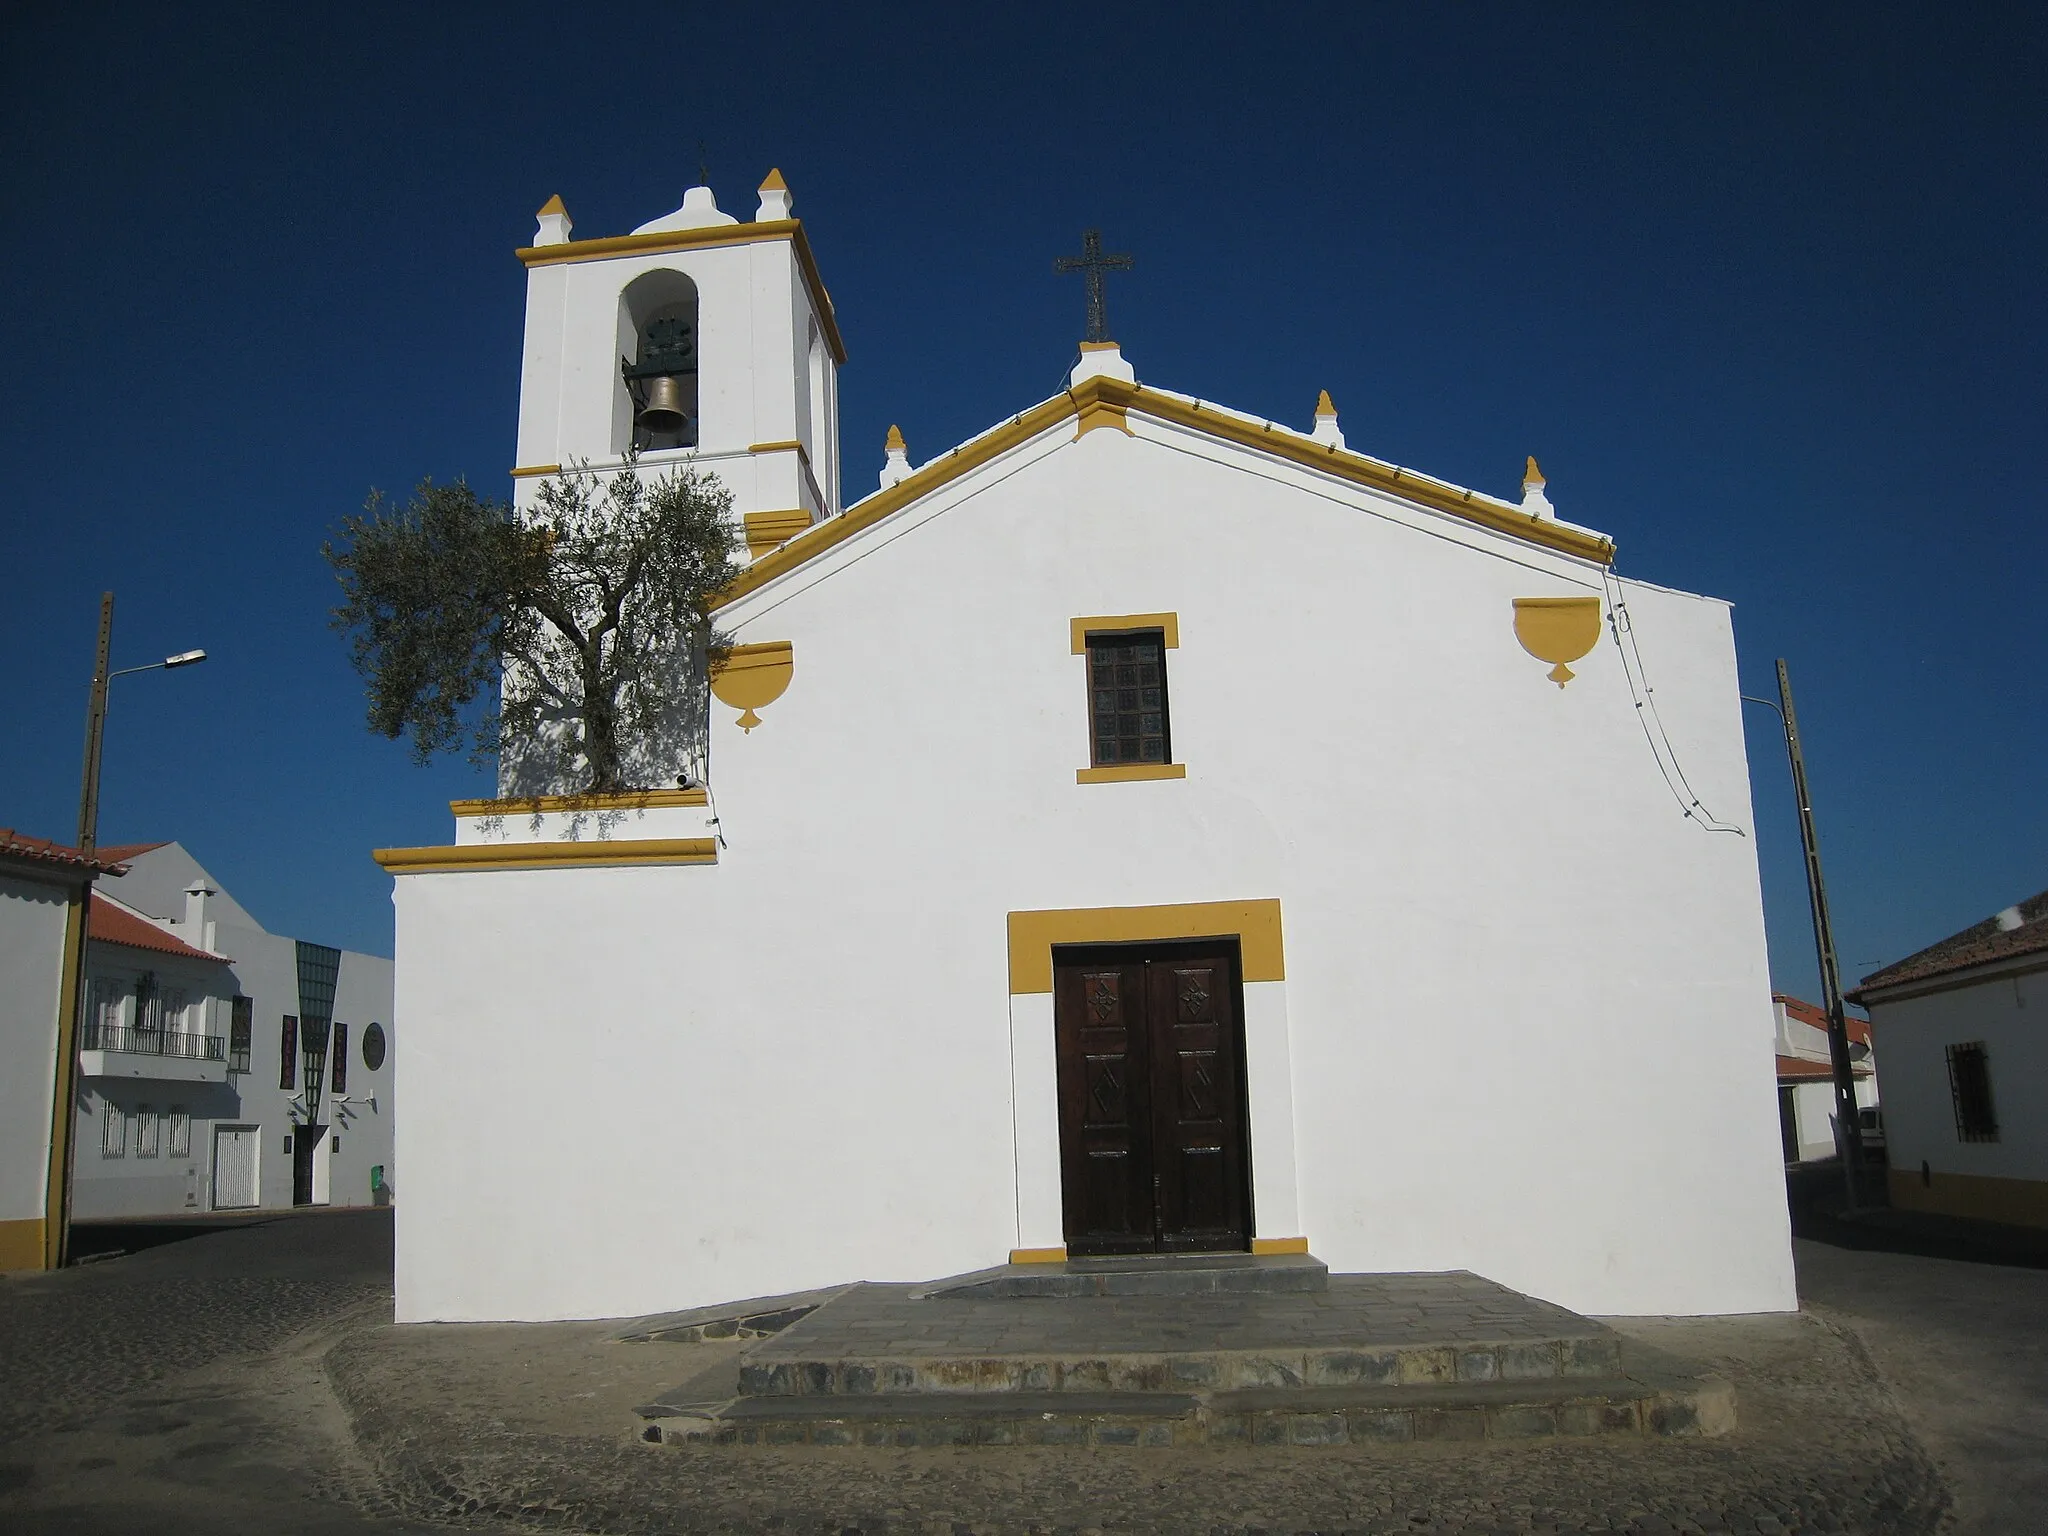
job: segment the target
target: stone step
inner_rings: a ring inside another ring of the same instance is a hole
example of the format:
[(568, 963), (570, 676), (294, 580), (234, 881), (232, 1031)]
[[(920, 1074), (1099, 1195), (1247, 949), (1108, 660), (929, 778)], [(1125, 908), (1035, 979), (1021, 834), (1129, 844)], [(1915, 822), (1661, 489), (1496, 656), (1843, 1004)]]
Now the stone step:
[(771, 1445), (853, 1446), (1074, 1445), (1167, 1447), (1207, 1444), (1399, 1446), (1407, 1443), (1498, 1441), (1607, 1436), (1702, 1436), (1724, 1434), (1734, 1426), (1733, 1393), (1725, 1382), (1668, 1367), (1622, 1376), (1535, 1381), (1312, 1389), (1263, 1388), (1216, 1392), (1022, 1391), (742, 1397), (716, 1403), (655, 1402), (641, 1409), (648, 1441), (690, 1446)]
[(1360, 1387), (1404, 1388), (1469, 1383), (1594, 1379), (1614, 1376), (1620, 1367), (1619, 1336), (1591, 1324), (1588, 1335), (1536, 1340), (1463, 1341), (1453, 1344), (1418, 1343), (1376, 1348), (1258, 1349), (1189, 1349), (1172, 1353), (1090, 1350), (1083, 1353), (919, 1353), (812, 1359), (796, 1349), (796, 1339), (774, 1357), (750, 1357), (740, 1365), (737, 1388), (741, 1397), (790, 1397), (989, 1393), (1134, 1392), (1167, 1393), (1265, 1388), (1304, 1389)]
[(1304, 1293), (1326, 1290), (1329, 1272), (1326, 1264), (1309, 1254), (1261, 1255), (1225, 1253), (1128, 1256), (1074, 1259), (1052, 1264), (1005, 1265), (935, 1283), (920, 1292), (923, 1299), (1041, 1299), (1094, 1297)]

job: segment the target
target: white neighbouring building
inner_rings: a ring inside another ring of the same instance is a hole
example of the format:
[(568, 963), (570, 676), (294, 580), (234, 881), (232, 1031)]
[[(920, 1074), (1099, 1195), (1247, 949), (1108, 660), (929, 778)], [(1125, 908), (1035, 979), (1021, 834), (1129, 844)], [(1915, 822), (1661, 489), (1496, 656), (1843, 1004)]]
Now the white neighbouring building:
[(0, 1272), (52, 1269), (60, 1263), (64, 1176), (64, 1108), (71, 1098), (67, 1019), (74, 1014), (78, 948), (85, 943), (87, 905), (95, 878), (125, 873), (118, 861), (0, 827)]
[[(1797, 998), (1773, 994), (1782, 1148), (1786, 1164), (1840, 1156), (1840, 1145), (1836, 1130), (1832, 1061), (1825, 1010)], [(1876, 1128), (1875, 1116), (1865, 1113), (1878, 1107), (1878, 1087), (1868, 1019), (1845, 1014), (1855, 1100), (1867, 1132)]]
[(178, 842), (101, 849), (101, 858), (126, 865), (118, 892), (93, 892), (85, 1006), (80, 1029), (71, 1212), (73, 1220), (152, 1217), (211, 1211), (384, 1204), (392, 1188), (392, 966), (389, 960), (268, 933)]
[(695, 759), (664, 766), (709, 784), (590, 802), (504, 776), (500, 801), (458, 802), (449, 845), (379, 851), (397, 881), (397, 1017), (407, 1034), (396, 1284), (400, 1320), (625, 1316), (859, 1279), (912, 1280), (1067, 1253), (1308, 1248), (1339, 1271), (1468, 1270), (1591, 1314), (1742, 1313), (1795, 1307), (1775, 1094), (1772, 1008), (1729, 605), (1613, 574), (1611, 540), (1556, 515), (1532, 459), (1516, 499), (1461, 488), (1350, 449), (1325, 396), (1308, 431), (1144, 383), (1113, 342), (1085, 344), (1067, 389), (917, 467), (892, 431), (879, 489), (842, 510), (836, 470), (837, 327), (786, 188), (771, 175), (752, 223), (717, 213), (707, 188), (633, 235), (576, 242), (555, 199), (530, 249), (517, 498), (564, 465), (695, 460), (731, 487), (751, 558), (716, 615), (737, 642)]
[(1899, 1208), (2034, 1227), (2048, 1227), (2048, 1026), (2048, 891), (2043, 891), (1863, 979), (1852, 996), (1869, 1010), (1874, 1038), (1883, 1053), (1888, 1091), (1885, 1108), (1890, 1202)]

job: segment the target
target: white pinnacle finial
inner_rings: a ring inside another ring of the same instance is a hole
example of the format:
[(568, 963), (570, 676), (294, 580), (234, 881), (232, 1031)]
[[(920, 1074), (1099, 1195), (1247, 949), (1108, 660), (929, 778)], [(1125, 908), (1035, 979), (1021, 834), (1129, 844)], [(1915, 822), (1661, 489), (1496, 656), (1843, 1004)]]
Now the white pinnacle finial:
[(1314, 441), (1331, 445), (1341, 449), (1346, 446), (1345, 438), (1339, 426), (1337, 411), (1327, 390), (1322, 390), (1319, 394), (1311, 436)]
[(757, 223), (792, 219), (792, 194), (778, 167), (772, 168), (759, 189), (759, 202), (755, 217)]
[(570, 242), (573, 223), (559, 194), (550, 197), (537, 214), (538, 225), (533, 244), (537, 247)]
[(897, 425), (891, 425), (885, 443), (886, 460), (880, 478), (880, 490), (887, 490), (913, 473), (907, 457), (907, 445)]
[(1527, 455), (1524, 476), (1522, 510), (1535, 516), (1546, 517), (1555, 517), (1555, 510), (1545, 494), (1546, 481), (1535, 458)]

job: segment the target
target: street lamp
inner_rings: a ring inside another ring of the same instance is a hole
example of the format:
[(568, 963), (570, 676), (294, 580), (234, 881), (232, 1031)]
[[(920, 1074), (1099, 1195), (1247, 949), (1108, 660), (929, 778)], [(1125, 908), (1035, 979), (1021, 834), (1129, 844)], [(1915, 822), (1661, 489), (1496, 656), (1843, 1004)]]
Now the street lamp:
[(1779, 702), (1745, 695), (1742, 700), (1769, 708), (1779, 716), (1783, 728), (1797, 804), (1807, 886), (1826, 1011), (1837, 1125), (1840, 1132), (1848, 1206), (1851, 1213), (1862, 1207), (1862, 1141), (1853, 1081), (1853, 1054), (1849, 1044), (1838, 964), (1786, 661), (1778, 659)]
[(110, 672), (109, 661), (114, 594), (108, 590), (102, 598), (95, 664), (89, 699), (77, 846), (88, 862), (71, 977), (71, 1005), (60, 1022), (68, 1026), (59, 1041), (53, 1111), (55, 1118), (53, 1141), (61, 1150), (61, 1180), (52, 1181), (62, 1191), (58, 1209), (49, 1214), (57, 1232), (56, 1265), (61, 1268), (68, 1260), (70, 1215), (72, 1196), (77, 1050), (87, 1005), (87, 942), (93, 859), (96, 854), (100, 773), (109, 684), (113, 677), (147, 671), (176, 669), (206, 661), (204, 649), (183, 651), (145, 665)]

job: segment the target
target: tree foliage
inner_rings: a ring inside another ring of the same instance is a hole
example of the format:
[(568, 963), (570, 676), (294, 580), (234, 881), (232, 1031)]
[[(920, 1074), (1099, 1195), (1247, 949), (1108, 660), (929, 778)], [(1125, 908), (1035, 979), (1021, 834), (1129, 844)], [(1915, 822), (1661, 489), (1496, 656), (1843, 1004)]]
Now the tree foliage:
[(602, 476), (585, 467), (544, 481), (524, 517), (502, 500), (479, 497), (464, 483), (420, 485), (401, 509), (376, 492), (323, 549), (344, 592), (333, 621), (349, 638), (352, 662), (368, 683), (368, 725), (389, 739), (408, 737), (416, 761), (466, 746), (476, 762), (497, 751), (531, 784), (603, 793), (651, 783), (656, 773), (672, 774), (700, 730), (704, 677), (726, 643), (710, 620), (710, 603), (737, 572), (729, 495), (711, 476), (686, 467), (649, 486), (632, 464)]

